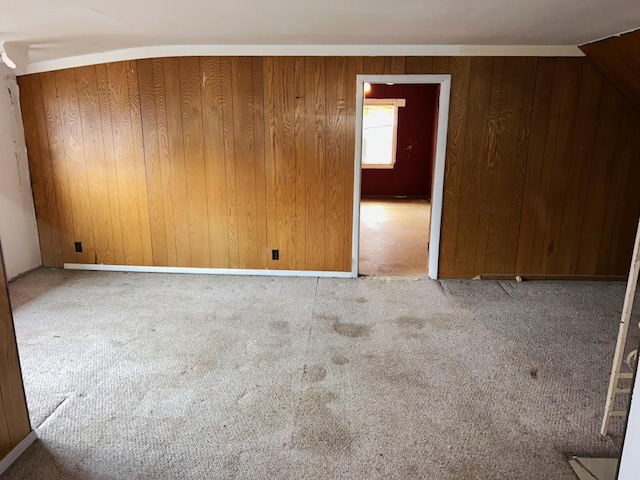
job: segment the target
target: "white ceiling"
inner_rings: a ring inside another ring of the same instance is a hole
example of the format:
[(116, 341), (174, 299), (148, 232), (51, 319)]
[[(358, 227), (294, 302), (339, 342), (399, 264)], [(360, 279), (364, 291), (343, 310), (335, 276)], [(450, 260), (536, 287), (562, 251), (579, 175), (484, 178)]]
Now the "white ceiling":
[(181, 0), (0, 0), (0, 41), (28, 43), (31, 64), (77, 56), (133, 48), (175, 45), (503, 45), (575, 45), (632, 29), (640, 26), (640, 0), (394, 0)]

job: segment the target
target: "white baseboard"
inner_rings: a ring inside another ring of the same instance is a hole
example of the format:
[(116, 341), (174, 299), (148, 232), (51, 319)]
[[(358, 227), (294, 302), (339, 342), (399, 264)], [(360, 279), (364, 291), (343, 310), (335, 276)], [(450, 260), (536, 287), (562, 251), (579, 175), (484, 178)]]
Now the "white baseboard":
[(235, 269), (213, 268), (177, 267), (143, 266), (117, 265), (91, 264), (85, 264), (65, 263), (64, 268), (70, 270), (82, 270), (124, 272), (161, 273), (195, 274), (210, 275), (234, 275), (257, 276), (282, 276), (315, 277), (353, 278), (352, 272), (322, 271), (289, 270)]
[(34, 442), (37, 438), (36, 432), (33, 429), (28, 435), (5, 456), (0, 462), (0, 476), (23, 454)]

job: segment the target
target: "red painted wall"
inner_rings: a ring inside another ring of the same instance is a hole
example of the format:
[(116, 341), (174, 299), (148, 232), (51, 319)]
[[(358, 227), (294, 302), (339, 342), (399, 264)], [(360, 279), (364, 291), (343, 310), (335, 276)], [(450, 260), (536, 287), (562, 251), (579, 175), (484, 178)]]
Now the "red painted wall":
[(406, 98), (406, 107), (399, 107), (398, 120), (397, 147), (396, 163), (394, 169), (362, 169), (362, 196), (392, 196), (431, 197), (432, 179), (434, 156), (437, 103), (439, 89), (439, 85), (388, 85), (372, 84), (370, 92), (366, 94), (367, 98)]

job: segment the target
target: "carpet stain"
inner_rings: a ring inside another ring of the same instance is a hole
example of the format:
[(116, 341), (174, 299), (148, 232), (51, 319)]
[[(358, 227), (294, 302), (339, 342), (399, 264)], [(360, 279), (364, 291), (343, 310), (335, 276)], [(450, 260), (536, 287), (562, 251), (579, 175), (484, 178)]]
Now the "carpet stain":
[(282, 333), (288, 333), (290, 329), (289, 324), (289, 322), (285, 321), (277, 320), (279, 321), (272, 321), (270, 325), (272, 329)]
[(364, 297), (358, 297), (356, 300), (357, 303), (363, 304), (368, 302), (368, 299)]
[(350, 450), (353, 440), (344, 421), (329, 408), (328, 404), (339, 398), (335, 393), (324, 389), (318, 389), (312, 388), (301, 393), (297, 419), (292, 439), (293, 447), (303, 450), (312, 451), (319, 454), (326, 454), (344, 452)]
[(321, 381), (325, 379), (326, 375), (326, 370), (323, 366), (319, 365), (303, 365), (303, 380), (307, 382), (313, 383)]
[(414, 329), (418, 330), (424, 328), (425, 323), (425, 319), (420, 318), (416, 317), (406, 316), (401, 316), (396, 318), (395, 322), (397, 323), (399, 327), (406, 329)]
[(345, 356), (340, 354), (334, 354), (331, 359), (334, 364), (341, 366), (346, 364), (349, 363), (349, 359)]
[(340, 335), (346, 337), (352, 338), (356, 338), (369, 337), (371, 333), (371, 327), (367, 325), (362, 324), (348, 323), (343, 323), (339, 321), (335, 321), (333, 324), (333, 330)]

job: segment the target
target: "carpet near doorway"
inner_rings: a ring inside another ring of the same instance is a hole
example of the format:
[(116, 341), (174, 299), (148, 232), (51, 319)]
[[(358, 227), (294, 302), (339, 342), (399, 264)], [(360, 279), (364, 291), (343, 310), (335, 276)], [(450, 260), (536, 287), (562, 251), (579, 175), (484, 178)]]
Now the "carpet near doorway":
[(282, 479), (356, 478), (495, 479), (575, 479), (565, 456), (612, 456), (618, 453), (614, 443), (598, 434), (624, 291), (623, 283), (587, 283), (456, 281), (211, 276), (86, 272), (40, 269), (10, 284), (19, 348), (32, 421), (40, 439), (8, 470), (3, 479), (241, 478)]

